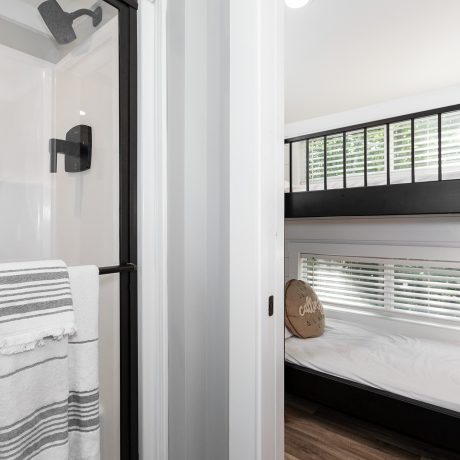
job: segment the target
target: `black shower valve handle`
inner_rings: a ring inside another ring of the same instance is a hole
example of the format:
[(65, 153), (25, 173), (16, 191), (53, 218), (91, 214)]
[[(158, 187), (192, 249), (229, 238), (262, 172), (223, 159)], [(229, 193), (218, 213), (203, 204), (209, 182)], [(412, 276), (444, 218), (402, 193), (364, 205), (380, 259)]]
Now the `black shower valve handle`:
[(84, 125), (78, 125), (70, 130), (66, 136), (66, 140), (52, 138), (49, 142), (50, 164), (50, 173), (57, 173), (57, 155), (60, 153), (65, 155), (65, 172), (81, 172), (90, 169), (91, 165), (92, 149), (92, 132), (91, 127)]

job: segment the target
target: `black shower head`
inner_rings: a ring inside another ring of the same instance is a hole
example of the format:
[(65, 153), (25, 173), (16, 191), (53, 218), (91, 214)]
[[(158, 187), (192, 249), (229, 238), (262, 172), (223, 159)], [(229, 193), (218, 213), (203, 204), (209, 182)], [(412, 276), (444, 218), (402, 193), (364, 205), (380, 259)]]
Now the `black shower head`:
[(90, 15), (93, 19), (93, 26), (96, 27), (102, 20), (102, 11), (101, 7), (98, 7), (93, 11), (86, 9), (81, 9), (71, 13), (65, 12), (56, 0), (47, 0), (39, 5), (38, 9), (42, 17), (48, 28), (58, 43), (59, 44), (68, 44), (76, 39), (76, 35), (73, 26), (73, 21), (78, 17), (85, 15)]

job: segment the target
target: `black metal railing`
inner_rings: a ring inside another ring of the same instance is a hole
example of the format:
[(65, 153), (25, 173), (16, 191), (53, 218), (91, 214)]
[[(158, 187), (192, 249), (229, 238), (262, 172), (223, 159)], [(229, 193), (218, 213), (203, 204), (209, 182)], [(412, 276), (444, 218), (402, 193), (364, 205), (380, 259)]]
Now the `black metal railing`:
[[(325, 216), (355, 216), (460, 213), (460, 104), (441, 108), (290, 138), (285, 140), (289, 162), (285, 202), (285, 217), (290, 218)], [(292, 159), (296, 153), (296, 168)]]
[[(322, 140), (323, 145), (322, 174), (316, 176), (316, 182), (321, 184), (322, 190), (327, 190), (329, 186), (329, 180), (334, 178), (337, 182), (337, 175), (331, 177), (328, 173), (328, 140), (333, 136), (342, 135), (343, 155), (342, 160), (343, 164), (342, 183), (342, 188), (346, 189), (351, 184), (347, 184), (347, 176), (357, 176), (356, 172), (351, 174), (347, 167), (347, 142), (349, 134), (361, 131), (363, 136), (362, 151), (362, 181), (364, 188), (369, 186), (369, 158), (369, 142), (368, 133), (371, 128), (381, 128), (385, 141), (385, 153), (384, 170), (380, 173), (387, 178), (381, 185), (391, 185), (394, 175), (401, 173), (406, 169), (410, 179), (401, 182), (416, 182), (416, 164), (417, 160), (416, 141), (416, 120), (431, 117), (437, 116), (437, 162), (436, 173), (431, 180), (443, 181), (443, 128), (442, 115), (458, 111), (460, 120), (460, 104), (447, 107), (410, 114), (331, 130), (304, 135), (293, 138), (286, 139), (284, 143), (289, 145), (289, 193), (302, 190), (294, 190), (293, 177), (294, 172), (293, 161), (293, 147), (305, 141), (305, 186), (304, 191), (311, 191), (315, 177), (312, 177), (312, 172), (317, 173), (317, 168), (313, 172), (310, 144), (312, 140)], [(407, 164), (398, 171), (391, 168), (392, 155), (391, 148), (391, 126), (403, 122), (410, 123), (410, 164)], [(459, 124), (458, 140), (459, 158), (460, 156), (460, 126)], [(460, 164), (459, 166), (459, 178), (460, 176)]]

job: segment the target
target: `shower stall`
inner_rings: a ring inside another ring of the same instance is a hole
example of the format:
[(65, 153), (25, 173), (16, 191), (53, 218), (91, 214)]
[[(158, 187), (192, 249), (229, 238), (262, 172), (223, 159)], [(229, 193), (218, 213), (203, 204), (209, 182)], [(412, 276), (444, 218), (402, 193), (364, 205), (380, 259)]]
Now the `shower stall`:
[(134, 459), (138, 456), (137, 398), (136, 197), (136, 0), (15, 0), (0, 2), (0, 262), (14, 262), (44, 259), (62, 259), (69, 265), (95, 264), (100, 267), (100, 350), (101, 458), (105, 460)]

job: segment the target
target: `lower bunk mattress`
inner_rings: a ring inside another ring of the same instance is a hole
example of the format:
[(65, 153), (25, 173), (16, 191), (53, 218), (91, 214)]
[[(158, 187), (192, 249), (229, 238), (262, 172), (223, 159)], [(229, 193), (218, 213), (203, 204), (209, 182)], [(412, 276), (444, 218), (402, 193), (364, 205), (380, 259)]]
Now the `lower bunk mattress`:
[(285, 340), (285, 358), (287, 362), (366, 385), (430, 404), (452, 410), (460, 413), (460, 343), (450, 343), (446, 341), (392, 334), (342, 319), (327, 318), (325, 332), (320, 338), (302, 339), (291, 337)]

